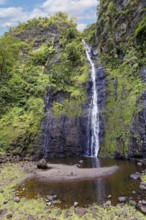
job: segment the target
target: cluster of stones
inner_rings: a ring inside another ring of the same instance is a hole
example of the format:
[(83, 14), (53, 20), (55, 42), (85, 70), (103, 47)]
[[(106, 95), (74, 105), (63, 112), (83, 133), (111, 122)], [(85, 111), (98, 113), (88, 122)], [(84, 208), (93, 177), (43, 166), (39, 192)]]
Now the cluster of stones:
[(61, 202), (58, 198), (57, 195), (51, 195), (53, 196), (49, 195), (46, 197), (46, 205), (49, 206), (57, 205), (61, 204)]

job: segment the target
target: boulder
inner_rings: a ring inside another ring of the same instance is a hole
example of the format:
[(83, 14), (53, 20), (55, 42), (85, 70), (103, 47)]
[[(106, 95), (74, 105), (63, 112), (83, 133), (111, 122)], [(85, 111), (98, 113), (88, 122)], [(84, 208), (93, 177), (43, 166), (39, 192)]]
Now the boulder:
[(137, 209), (144, 214), (146, 214), (146, 206), (142, 204), (142, 202), (140, 200), (137, 206)]
[(48, 169), (48, 167), (47, 162), (44, 158), (40, 160), (37, 164), (37, 168), (40, 169)]

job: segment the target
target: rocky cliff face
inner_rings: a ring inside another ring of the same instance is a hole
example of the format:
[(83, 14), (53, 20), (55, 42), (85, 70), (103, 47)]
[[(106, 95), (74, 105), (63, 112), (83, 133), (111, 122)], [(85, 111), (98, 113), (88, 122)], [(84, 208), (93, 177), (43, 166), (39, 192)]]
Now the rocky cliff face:
[[(69, 96), (69, 94), (60, 92), (54, 95), (51, 87), (48, 93), (45, 97), (46, 115), (43, 121), (42, 126), (42, 133), (40, 139), (40, 145), (41, 147), (38, 153), (41, 156), (49, 157), (56, 156), (54, 157), (67, 156), (77, 156), (88, 155), (88, 148), (90, 144), (91, 133), (90, 120), (91, 116), (90, 115), (90, 103), (92, 100), (92, 83), (90, 77), (90, 73), (89, 73), (89, 78), (88, 82), (84, 85), (84, 89), (87, 95), (87, 100), (82, 106), (82, 113), (79, 115), (66, 114), (65, 112), (60, 114), (59, 116), (55, 116), (53, 112), (53, 106), (56, 101), (60, 103), (64, 104), (65, 98)], [(104, 69), (101, 64), (97, 64), (96, 67), (97, 78), (96, 81), (99, 99), (99, 104), (98, 102), (100, 113), (100, 145), (104, 143), (104, 110), (106, 99), (106, 73)], [(92, 59), (96, 61), (97, 55), (97, 47), (92, 49)], [(74, 111), (78, 111), (78, 101), (76, 104)], [(70, 108), (70, 106), (67, 107)]]
[(97, 24), (97, 34), (100, 56), (105, 67), (108, 73), (107, 76), (107, 101), (105, 109), (105, 119), (106, 123), (105, 138), (105, 142), (101, 149), (101, 156), (108, 155), (121, 158), (126, 157), (146, 157), (146, 141), (145, 118), (146, 108), (145, 77), (146, 73), (145, 69), (146, 63), (145, 55), (146, 51), (146, 2), (142, 0), (132, 1), (125, 0), (117, 1), (112, 0), (106, 1), (101, 0), (100, 3), (99, 18)]

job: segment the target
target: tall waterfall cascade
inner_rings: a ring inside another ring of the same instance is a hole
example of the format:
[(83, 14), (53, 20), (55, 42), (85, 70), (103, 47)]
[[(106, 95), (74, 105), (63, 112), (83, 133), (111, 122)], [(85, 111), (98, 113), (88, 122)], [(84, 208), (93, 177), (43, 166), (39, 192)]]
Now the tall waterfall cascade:
[(91, 71), (92, 89), (92, 98), (90, 107), (91, 115), (90, 113), (91, 121), (90, 119), (91, 127), (91, 133), (90, 137), (91, 139), (89, 143), (90, 143), (90, 146), (87, 147), (89, 148), (88, 151), (90, 152), (90, 156), (96, 157), (98, 156), (99, 148), (99, 117), (98, 100), (98, 96), (96, 84), (96, 71), (94, 62), (92, 61), (91, 54), (91, 48), (87, 45), (85, 41), (83, 39), (84, 48), (85, 46), (86, 55), (91, 67)]

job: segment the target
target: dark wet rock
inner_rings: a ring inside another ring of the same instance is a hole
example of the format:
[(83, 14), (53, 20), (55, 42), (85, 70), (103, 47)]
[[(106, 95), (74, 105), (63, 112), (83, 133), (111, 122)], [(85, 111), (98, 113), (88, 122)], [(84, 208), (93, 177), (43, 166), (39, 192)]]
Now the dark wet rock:
[(6, 216), (8, 220), (9, 219), (13, 217), (12, 213), (8, 213)]
[(85, 208), (76, 208), (75, 210), (75, 214), (76, 214), (81, 217), (85, 215), (87, 211)]
[(4, 190), (0, 190), (0, 193), (4, 193)]
[(74, 202), (74, 207), (76, 207), (80, 204), (78, 202)]
[[(90, 120), (90, 107), (92, 92), (92, 83), (90, 78), (84, 87), (84, 88), (88, 95), (87, 102), (82, 105), (82, 112), (80, 116), (72, 117), (66, 114), (62, 114), (56, 117), (53, 113), (52, 109), (54, 102), (65, 103), (63, 102), (71, 96), (65, 92), (59, 92), (55, 95), (50, 88), (47, 95), (45, 97), (45, 104), (46, 114), (42, 122), (41, 131), (42, 129), (39, 142), (40, 148), (38, 148), (37, 156), (42, 157), (49, 158), (47, 157), (76, 156), (89, 155), (90, 157), (90, 152), (87, 151), (88, 147), (88, 142), (91, 130), (90, 123), (86, 123)], [(99, 115), (100, 123), (99, 122), (100, 128), (99, 139), (101, 145), (104, 143), (105, 127), (104, 117), (106, 100), (106, 74), (105, 70), (101, 64), (96, 64), (97, 79), (96, 84), (97, 84), (98, 96)]]
[(121, 203), (125, 203), (127, 200), (128, 199), (124, 196), (120, 197), (119, 196), (118, 201)]
[(136, 206), (138, 210), (144, 214), (146, 214), (146, 205), (143, 205), (141, 202), (141, 201), (136, 205), (138, 206)]
[(40, 160), (37, 164), (37, 168), (40, 169), (48, 169), (48, 167), (47, 162), (44, 158)]
[(14, 200), (17, 204), (18, 203), (20, 202), (20, 198), (19, 197), (15, 197)]

